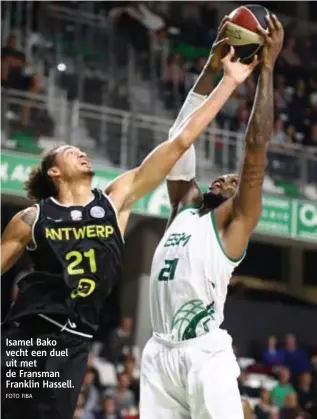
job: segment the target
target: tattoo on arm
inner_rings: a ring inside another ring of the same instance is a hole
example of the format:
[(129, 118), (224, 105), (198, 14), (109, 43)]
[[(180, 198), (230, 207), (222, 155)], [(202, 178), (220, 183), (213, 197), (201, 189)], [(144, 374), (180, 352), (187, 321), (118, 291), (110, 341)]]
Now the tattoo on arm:
[(273, 82), (273, 74), (264, 72), (260, 74), (255, 97), (254, 103), (246, 137), (246, 141), (247, 149), (254, 149), (256, 150), (266, 148), (272, 134), (274, 117)]
[(253, 164), (246, 162), (244, 165), (243, 170), (242, 177), (243, 175), (243, 180), (248, 188), (251, 189), (259, 187), (262, 187), (264, 177), (265, 169), (265, 165), (263, 164)]
[(261, 214), (262, 188), (265, 175), (266, 155), (269, 142), (272, 134), (274, 114), (273, 99), (273, 74), (264, 70), (259, 77), (255, 99), (246, 135), (246, 147), (244, 159), (242, 166), (238, 192), (233, 201), (234, 215), (244, 215), (243, 219), (248, 223), (250, 231), (254, 228)]
[(20, 216), (21, 220), (30, 227), (32, 227), (35, 221), (37, 212), (35, 207), (31, 207), (29, 208), (24, 209), (26, 210), (21, 211)]

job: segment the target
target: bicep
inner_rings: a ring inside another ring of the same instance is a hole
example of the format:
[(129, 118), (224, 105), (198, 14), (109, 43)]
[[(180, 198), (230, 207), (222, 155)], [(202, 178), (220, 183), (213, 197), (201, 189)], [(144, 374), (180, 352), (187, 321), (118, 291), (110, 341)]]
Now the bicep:
[(234, 198), (229, 200), (228, 200), (221, 205), (214, 211), (217, 227), (220, 233), (221, 239), (226, 255), (231, 259), (237, 260), (241, 258), (246, 250), (252, 230), (249, 223), (245, 220), (244, 216), (235, 214), (234, 209)]
[(242, 255), (246, 248), (250, 237), (258, 222), (261, 215), (262, 205), (262, 185), (264, 180), (265, 170), (265, 163), (266, 153), (264, 148), (257, 150), (247, 150), (241, 170), (238, 189), (237, 193), (230, 202), (230, 207), (226, 214), (223, 225), (224, 227), (223, 234), (225, 247), (232, 258), (238, 258)]
[(253, 151), (247, 149), (240, 174), (239, 184), (237, 193), (233, 200), (233, 209), (235, 214), (240, 217), (244, 217), (244, 221), (249, 224), (251, 229), (253, 229), (257, 223), (261, 213), (262, 197), (262, 187), (265, 175), (266, 148)]
[[(32, 235), (32, 227), (36, 214), (33, 210), (31, 214), (24, 216), (24, 212), (17, 214), (9, 223), (4, 232), (2, 236), (1, 243), (1, 269), (2, 273), (3, 273), (10, 269), (13, 265), (16, 262), (23, 252), (28, 243), (31, 241)], [(23, 219), (29, 218), (33, 218), (32, 224), (26, 223)]]

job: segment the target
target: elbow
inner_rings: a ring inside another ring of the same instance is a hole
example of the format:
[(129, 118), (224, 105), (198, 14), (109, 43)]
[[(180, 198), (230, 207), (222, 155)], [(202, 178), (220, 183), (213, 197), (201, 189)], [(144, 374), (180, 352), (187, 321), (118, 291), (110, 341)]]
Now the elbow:
[(176, 137), (175, 142), (179, 151), (182, 153), (186, 152), (191, 146), (193, 144), (192, 137), (192, 136), (189, 130), (187, 129), (185, 129)]

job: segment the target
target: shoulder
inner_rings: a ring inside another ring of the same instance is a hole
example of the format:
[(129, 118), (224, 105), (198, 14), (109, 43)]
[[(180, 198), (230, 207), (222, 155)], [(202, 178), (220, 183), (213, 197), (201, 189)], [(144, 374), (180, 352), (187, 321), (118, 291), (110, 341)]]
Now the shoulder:
[(17, 222), (21, 222), (29, 226), (30, 227), (32, 227), (37, 217), (39, 208), (38, 209), (38, 204), (36, 204), (23, 210), (17, 213), (14, 218)]

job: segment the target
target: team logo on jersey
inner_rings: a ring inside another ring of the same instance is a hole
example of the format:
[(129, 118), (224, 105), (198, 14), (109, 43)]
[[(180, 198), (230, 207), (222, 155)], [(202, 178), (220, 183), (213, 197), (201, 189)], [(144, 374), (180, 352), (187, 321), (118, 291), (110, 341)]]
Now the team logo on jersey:
[(172, 332), (177, 333), (177, 340), (188, 340), (197, 337), (206, 333), (210, 331), (209, 324), (214, 318), (215, 311), (212, 304), (206, 305), (202, 300), (196, 299), (187, 302), (180, 307), (175, 314), (172, 320)]
[(90, 213), (92, 217), (97, 218), (103, 218), (105, 215), (105, 209), (100, 206), (95, 206), (91, 208)]
[(70, 214), (72, 219), (73, 220), (75, 221), (82, 220), (82, 212), (78, 210), (72, 210)]

